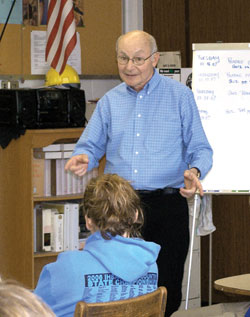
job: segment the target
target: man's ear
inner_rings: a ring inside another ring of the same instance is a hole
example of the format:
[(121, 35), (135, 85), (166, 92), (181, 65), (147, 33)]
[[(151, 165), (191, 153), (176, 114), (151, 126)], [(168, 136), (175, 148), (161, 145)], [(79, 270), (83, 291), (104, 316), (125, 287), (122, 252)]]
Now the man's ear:
[(153, 55), (154, 59), (153, 62), (153, 66), (156, 67), (158, 63), (160, 56), (159, 52), (157, 52)]

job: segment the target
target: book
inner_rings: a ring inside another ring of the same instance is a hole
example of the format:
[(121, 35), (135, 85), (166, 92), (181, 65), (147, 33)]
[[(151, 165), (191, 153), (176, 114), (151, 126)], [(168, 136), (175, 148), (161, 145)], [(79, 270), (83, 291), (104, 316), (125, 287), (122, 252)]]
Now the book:
[(51, 160), (43, 160), (44, 162), (44, 196), (51, 196)]
[(69, 244), (69, 240), (70, 232), (69, 234), (70, 228), (69, 222), (70, 216), (70, 208), (68, 204), (65, 204), (64, 207), (65, 208), (64, 213), (64, 251), (70, 250)]
[(54, 152), (50, 151), (46, 152), (37, 150), (38, 149), (34, 149), (34, 157), (38, 159), (61, 159), (63, 156), (63, 152), (59, 151), (52, 151)]
[(61, 144), (52, 144), (41, 148), (37, 148), (37, 151), (50, 152), (61, 151)]
[(43, 147), (34, 149), (37, 151), (40, 152), (51, 152), (66, 151), (70, 151), (72, 152), (74, 150), (76, 143), (61, 143), (59, 144), (53, 144)]
[(44, 179), (45, 163), (43, 159), (39, 159), (33, 158), (32, 165), (33, 165), (32, 168), (33, 174), (32, 172), (33, 191), (33, 196), (43, 196), (44, 194)]
[(65, 171), (65, 165), (68, 159), (39, 159), (33, 158), (33, 190), (34, 196), (53, 196), (83, 193), (85, 189), (86, 185), (90, 179), (98, 175), (98, 169), (96, 168), (92, 170), (87, 172), (84, 176), (80, 177), (69, 171)]
[(62, 159), (61, 165), (62, 173), (62, 178), (61, 182), (62, 186), (61, 185), (62, 189), (62, 195), (67, 195), (67, 171), (65, 171), (65, 165), (67, 161), (67, 159)]
[(62, 149), (65, 153), (65, 151), (70, 151), (71, 153), (74, 149), (76, 145), (76, 143), (64, 143), (66, 144), (62, 144)]
[(51, 236), (52, 232), (51, 219), (51, 209), (45, 208), (47, 209), (42, 209), (42, 250), (45, 251), (51, 251)]
[(69, 250), (78, 250), (79, 246), (79, 204), (77, 203), (69, 203), (70, 208), (69, 217)]
[(38, 159), (55, 159), (70, 158), (74, 149), (75, 145), (75, 143), (72, 143), (68, 144), (52, 144), (48, 146), (40, 148), (34, 148), (34, 157)]
[(65, 192), (65, 186), (64, 181), (65, 183), (65, 179), (64, 172), (65, 174), (64, 168), (64, 164), (62, 159), (52, 159), (50, 164), (51, 164), (50, 178), (51, 194), (53, 196), (67, 194), (67, 192)]
[(98, 176), (99, 172), (98, 173), (98, 168), (93, 168), (92, 171), (92, 178), (94, 178)]
[(36, 204), (34, 208), (34, 252), (42, 252), (43, 250), (43, 246), (42, 248), (43, 242), (42, 244), (43, 226), (43, 222), (42, 213), (43, 215), (42, 207), (40, 204)]
[(56, 195), (62, 195), (62, 172), (63, 174), (62, 167), (62, 159), (56, 159)]
[(74, 194), (78, 193), (78, 181), (79, 177), (76, 175), (72, 173), (71, 175), (72, 179), (72, 193)]
[(73, 194), (73, 173), (69, 171), (66, 171), (66, 175), (67, 181), (66, 179), (67, 187), (67, 194)]
[(64, 215), (63, 220), (63, 250), (65, 251), (69, 250), (69, 232), (70, 228), (69, 219), (70, 207), (69, 203), (65, 202), (54, 202), (48, 203), (50, 202), (46, 202), (42, 203), (43, 208), (46, 208), (57, 209), (58, 213)]
[(33, 230), (34, 238), (33, 240), (34, 252), (41, 251), (42, 251), (42, 210), (41, 205), (38, 204), (34, 206), (33, 211)]
[(57, 159), (70, 158), (72, 154), (72, 151), (54, 151), (56, 152), (48, 151), (49, 152), (40, 151), (36, 149), (34, 149), (34, 157), (38, 159)]
[(77, 193), (82, 194), (83, 194), (85, 187), (84, 189), (84, 185), (83, 181), (84, 177), (82, 176), (83, 177), (78, 177), (77, 180)]
[(33, 209), (33, 251), (36, 252), (37, 250), (37, 246), (36, 231), (37, 231), (36, 228), (37, 224), (36, 215), (36, 205)]
[(87, 185), (88, 181), (87, 173), (81, 177), (80, 184), (80, 192), (83, 193), (84, 193), (85, 190)]
[(65, 159), (63, 158), (68, 159), (71, 157), (72, 153), (72, 151), (63, 151), (62, 154), (62, 159)]
[(56, 161), (57, 160), (54, 159), (50, 160), (51, 167), (50, 169), (51, 169), (50, 175), (51, 179), (50, 182), (51, 188), (50, 186), (51, 194), (52, 196), (56, 196), (56, 189), (57, 191), (56, 186)]
[(55, 252), (59, 252), (63, 251), (64, 247), (63, 242), (63, 235), (64, 229), (63, 231), (64, 219), (64, 214), (58, 213), (58, 210), (56, 209), (52, 209), (51, 218), (52, 229), (51, 242), (51, 250)]

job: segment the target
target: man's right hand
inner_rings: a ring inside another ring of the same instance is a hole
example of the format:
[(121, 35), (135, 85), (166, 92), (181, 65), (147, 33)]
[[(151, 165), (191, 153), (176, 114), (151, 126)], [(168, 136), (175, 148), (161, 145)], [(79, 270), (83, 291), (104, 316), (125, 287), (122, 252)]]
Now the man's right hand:
[(88, 161), (89, 163), (88, 157), (89, 156), (85, 154), (81, 154), (79, 155), (73, 156), (73, 157), (69, 159), (65, 166), (65, 170), (68, 170), (72, 172), (78, 176), (82, 176), (86, 173), (88, 166)]

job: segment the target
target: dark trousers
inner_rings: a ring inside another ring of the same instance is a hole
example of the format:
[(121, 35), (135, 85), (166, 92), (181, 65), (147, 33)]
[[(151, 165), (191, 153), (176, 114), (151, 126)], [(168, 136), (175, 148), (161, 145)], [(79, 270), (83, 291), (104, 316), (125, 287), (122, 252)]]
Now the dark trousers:
[(182, 297), (182, 293), (181, 291), (185, 260), (188, 252), (189, 242), (189, 218), (187, 201), (178, 193), (172, 194), (156, 193), (158, 194), (152, 193), (139, 193), (142, 203), (144, 211), (145, 221), (143, 232), (143, 236), (145, 240), (155, 242), (161, 246), (161, 250), (157, 261), (159, 272), (158, 286), (164, 286), (167, 288), (167, 303), (165, 316), (169, 316), (179, 308)]

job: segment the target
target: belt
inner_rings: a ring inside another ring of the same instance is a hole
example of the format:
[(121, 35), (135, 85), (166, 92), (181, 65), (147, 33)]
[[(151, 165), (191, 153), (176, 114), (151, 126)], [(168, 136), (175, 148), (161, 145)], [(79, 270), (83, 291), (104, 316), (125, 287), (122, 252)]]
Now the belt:
[(170, 195), (179, 193), (179, 188), (164, 187), (166, 188), (151, 190), (136, 190), (136, 192), (140, 195)]

